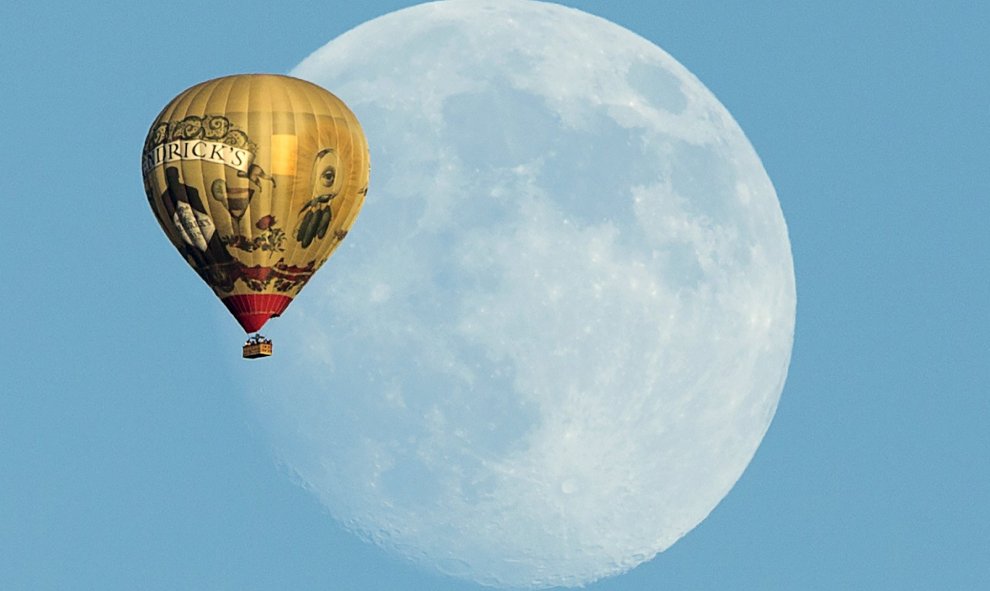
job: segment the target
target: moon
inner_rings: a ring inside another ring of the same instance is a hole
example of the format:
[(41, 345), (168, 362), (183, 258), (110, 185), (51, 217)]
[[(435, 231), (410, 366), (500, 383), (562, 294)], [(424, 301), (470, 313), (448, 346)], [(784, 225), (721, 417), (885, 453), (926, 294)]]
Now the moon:
[(796, 297), (790, 244), (776, 193), (755, 151), (725, 107), (691, 73), (660, 48), (618, 25), (574, 9), (526, 0), (462, 0), (415, 5), (360, 25), (307, 57), (291, 72), (339, 95), (359, 117), (371, 145), (372, 181), (365, 208), (340, 249), (277, 323), (276, 356), (249, 368), (251, 399), (282, 463), (347, 529), (430, 571), (493, 586), (532, 588), (576, 586), (627, 571), (661, 553), (701, 522), (730, 490), (755, 454), (777, 408), (792, 350)]

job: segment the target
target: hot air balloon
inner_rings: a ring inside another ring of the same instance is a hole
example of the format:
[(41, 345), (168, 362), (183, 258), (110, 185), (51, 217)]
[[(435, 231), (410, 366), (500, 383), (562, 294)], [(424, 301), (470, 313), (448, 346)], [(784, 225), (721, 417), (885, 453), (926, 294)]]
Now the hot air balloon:
[[(252, 74), (223, 77), (198, 84), (177, 95), (153, 122), (143, 148), (142, 167), (145, 190), (154, 215), (172, 244), (219, 298), (247, 333), (257, 333), (269, 319), (280, 315), (341, 242), (353, 224), (367, 194), (370, 171), (367, 143), (356, 117), (340, 99), (315, 84), (283, 75)], [(244, 345), (245, 358), (271, 355), (271, 342), (257, 334)]]

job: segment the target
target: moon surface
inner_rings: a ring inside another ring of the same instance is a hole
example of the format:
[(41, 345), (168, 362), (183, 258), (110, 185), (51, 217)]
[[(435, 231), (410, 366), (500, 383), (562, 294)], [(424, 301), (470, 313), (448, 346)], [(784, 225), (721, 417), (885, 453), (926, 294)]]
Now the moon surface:
[(300, 63), (291, 73), (329, 88), (357, 113), (371, 145), (372, 181), (366, 204), (347, 241), (276, 324), (277, 355), (250, 368), (252, 398), (282, 461), (340, 522), (362, 537), (429, 570), (493, 586), (530, 587), (575, 586), (627, 571), (669, 547), (706, 517), (737, 481), (759, 446), (777, 407), (792, 348), (796, 298), (790, 243), (774, 189), (755, 151), (726, 109), (695, 77), (658, 46), (606, 20), (563, 6), (519, 0), (466, 0), (424, 4), (379, 17), (335, 39)]

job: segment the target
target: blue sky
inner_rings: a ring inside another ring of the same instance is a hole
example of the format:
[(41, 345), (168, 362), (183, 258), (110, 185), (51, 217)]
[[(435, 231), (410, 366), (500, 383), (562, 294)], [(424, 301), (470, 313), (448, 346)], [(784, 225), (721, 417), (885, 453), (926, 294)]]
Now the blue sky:
[[(989, 9), (962, 2), (715, 3), (711, 2), (563, 2), (618, 23), (661, 46), (699, 77), (733, 114), (764, 161), (788, 222), (797, 278), (798, 314), (792, 365), (777, 415), (755, 459), (731, 493), (698, 528), (647, 565), (590, 587), (602, 590), (707, 589), (974, 589), (990, 584), (990, 428), (990, 363), (990, 174), (987, 135), (990, 130)], [(311, 52), (358, 24), (412, 3), (376, 1), (359, 4), (286, 2), (276, 7), (254, 2), (143, 4), (108, 2), (57, 6), (9, 2), (0, 9), (0, 130), (0, 194), (5, 195), (0, 297), (8, 311), (0, 353), (0, 589), (476, 589), (469, 584), (418, 571), (351, 536), (279, 468), (234, 374), (240, 361), (227, 354), (242, 335), (163, 239), (143, 196), (138, 158), (147, 127), (167, 100), (194, 82), (237, 71), (286, 72)]]

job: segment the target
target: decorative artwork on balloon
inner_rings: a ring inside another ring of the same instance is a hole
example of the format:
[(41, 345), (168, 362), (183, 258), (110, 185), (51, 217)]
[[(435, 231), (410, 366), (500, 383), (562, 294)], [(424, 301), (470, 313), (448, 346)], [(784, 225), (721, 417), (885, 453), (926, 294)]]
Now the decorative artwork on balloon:
[(222, 237), (223, 244), (249, 252), (259, 250), (268, 252), (270, 257), (285, 250), (286, 234), (282, 228), (278, 227), (276, 217), (270, 214), (264, 216), (255, 223), (256, 228), (261, 229), (261, 234), (256, 234), (249, 238), (240, 234)]
[(241, 75), (221, 78), (196, 85), (177, 96), (153, 122), (144, 146), (142, 167), (148, 199), (161, 227), (186, 261), (214, 291), (249, 333), (257, 330), (272, 316), (279, 315), (336, 248), (355, 220), (367, 192), (369, 172), (367, 143), (355, 116), (338, 98), (312, 83), (279, 75)]
[(316, 238), (322, 239), (326, 234), (333, 216), (331, 202), (337, 195), (339, 188), (337, 169), (339, 165), (337, 156), (332, 148), (326, 148), (317, 154), (313, 167), (313, 178), (314, 196), (303, 207), (300, 211), (302, 217), (296, 230), (296, 238), (303, 248), (308, 248)]

